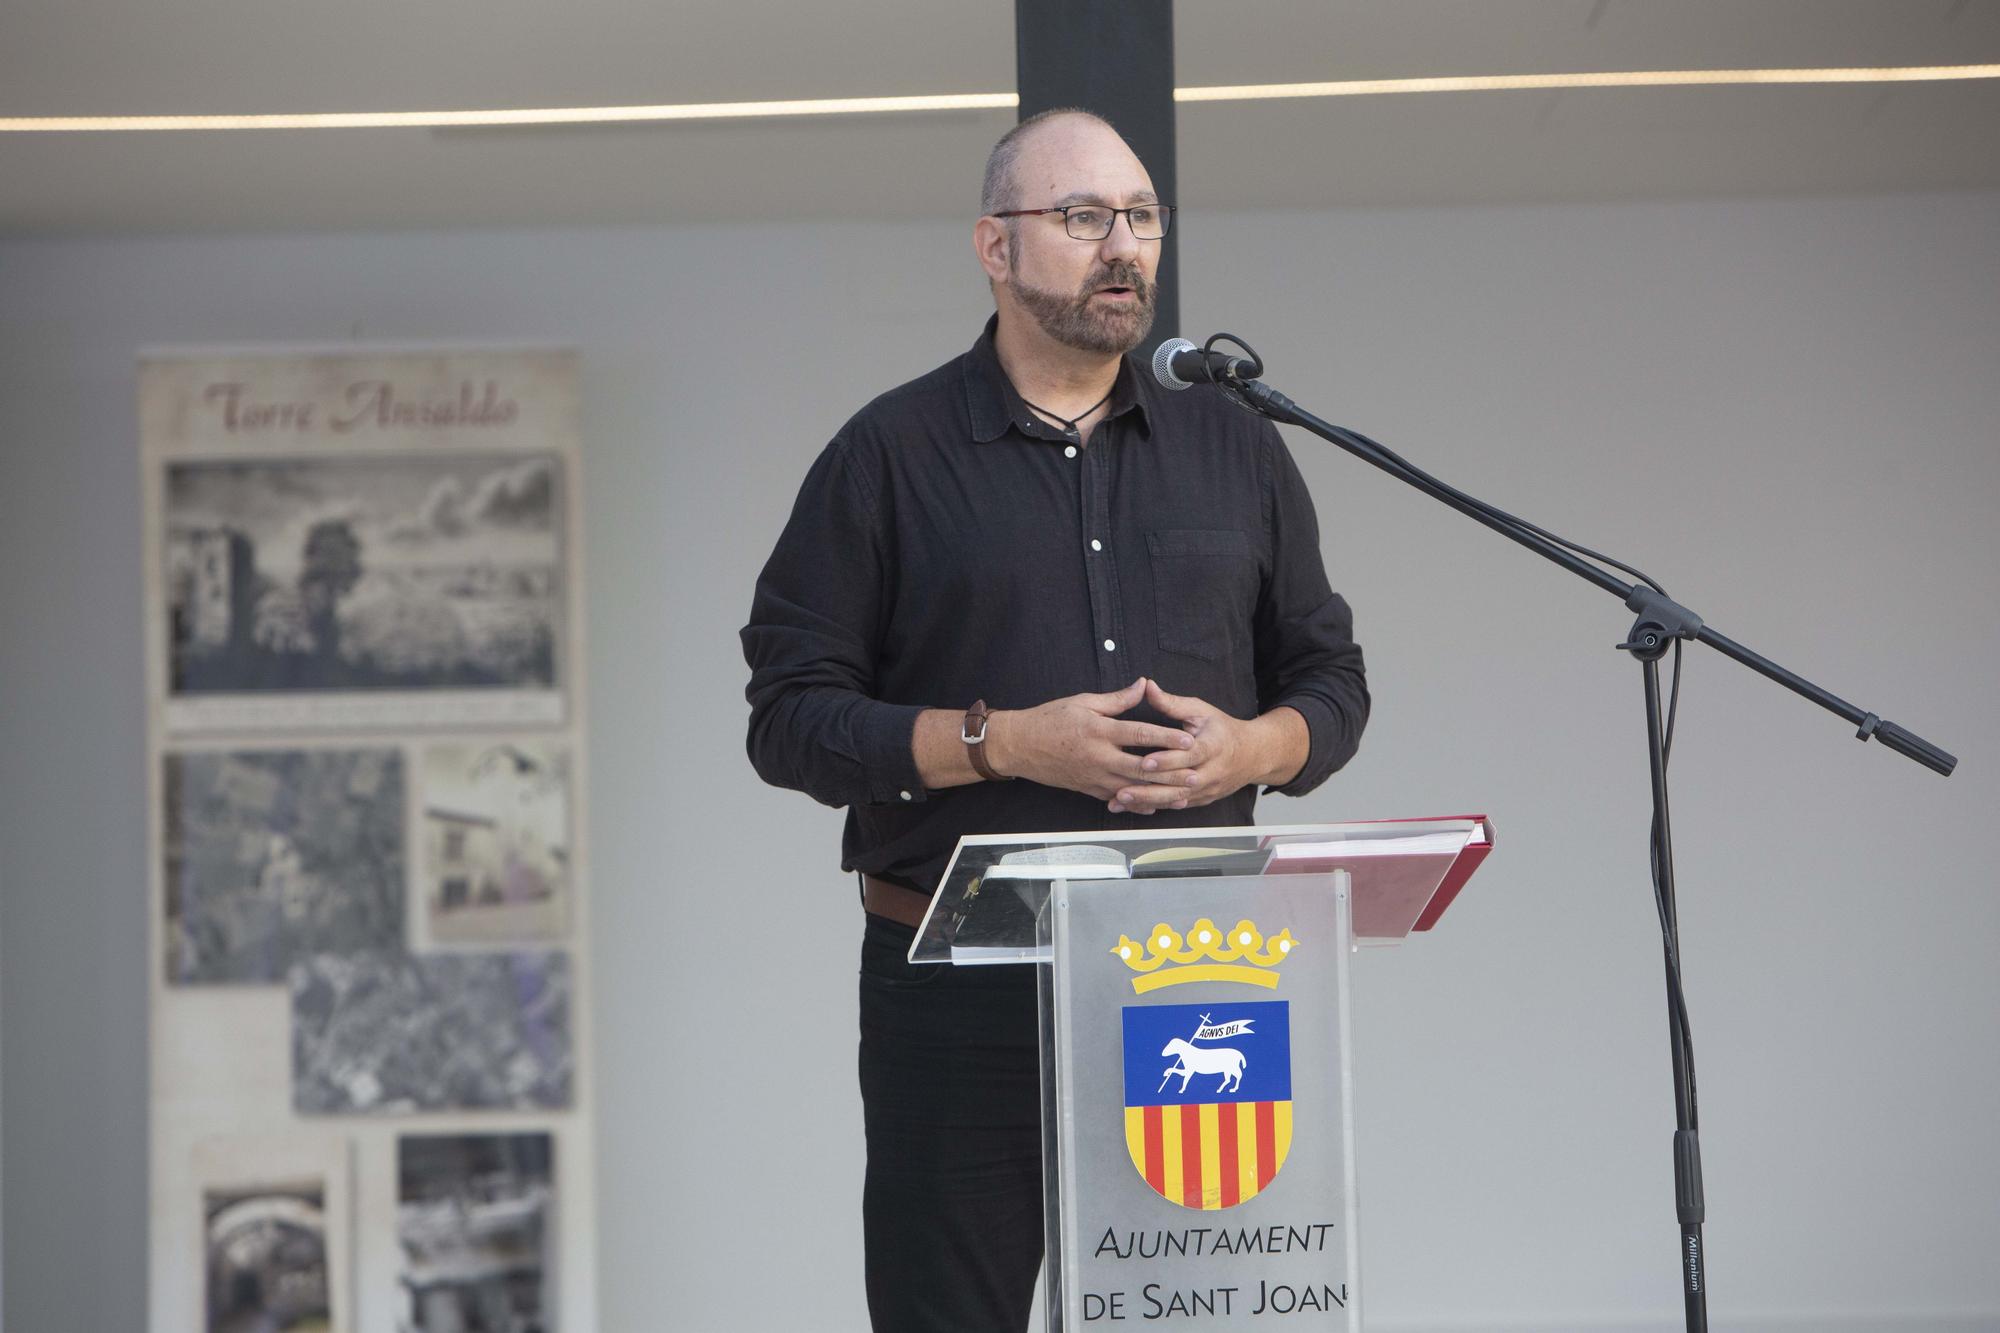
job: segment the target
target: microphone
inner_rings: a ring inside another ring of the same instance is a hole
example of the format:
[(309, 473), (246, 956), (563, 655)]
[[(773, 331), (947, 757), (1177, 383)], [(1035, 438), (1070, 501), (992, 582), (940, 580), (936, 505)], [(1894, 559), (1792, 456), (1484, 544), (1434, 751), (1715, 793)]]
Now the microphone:
[(1187, 339), (1175, 338), (1162, 343), (1156, 350), (1153, 359), (1153, 371), (1160, 384), (1171, 390), (1184, 390), (1198, 383), (1230, 383), (1257, 378), (1263, 368), (1259, 362), (1203, 350)]

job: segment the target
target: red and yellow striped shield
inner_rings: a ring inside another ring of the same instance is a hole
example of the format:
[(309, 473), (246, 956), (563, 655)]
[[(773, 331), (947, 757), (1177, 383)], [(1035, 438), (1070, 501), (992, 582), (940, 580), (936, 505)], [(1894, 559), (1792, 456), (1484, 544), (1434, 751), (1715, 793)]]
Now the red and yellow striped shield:
[(1184, 1207), (1207, 1210), (1226, 1209), (1252, 1198), (1269, 1185), (1287, 1156), (1292, 1132), (1292, 1102), (1259, 1101), (1125, 1107), (1125, 1133), (1129, 1155), (1145, 1180), (1161, 1196)]

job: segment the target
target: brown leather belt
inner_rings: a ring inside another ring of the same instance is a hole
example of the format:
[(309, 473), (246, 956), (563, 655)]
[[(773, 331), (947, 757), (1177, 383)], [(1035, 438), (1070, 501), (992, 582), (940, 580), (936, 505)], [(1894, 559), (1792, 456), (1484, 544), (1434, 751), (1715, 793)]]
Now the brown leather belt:
[(932, 901), (929, 895), (871, 875), (863, 874), (862, 902), (865, 911), (916, 929), (920, 925)]

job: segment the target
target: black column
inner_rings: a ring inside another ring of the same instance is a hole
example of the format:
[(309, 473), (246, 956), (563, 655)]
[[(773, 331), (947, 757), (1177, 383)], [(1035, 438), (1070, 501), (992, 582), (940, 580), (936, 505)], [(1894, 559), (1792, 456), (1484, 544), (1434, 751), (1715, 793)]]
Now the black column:
[[(1103, 116), (1115, 126), (1143, 161), (1163, 202), (1177, 204), (1172, 9), (1170, 0), (1016, 0), (1018, 113), (1021, 119), (1055, 107), (1078, 106)], [(1148, 357), (1159, 342), (1179, 334), (1176, 227), (1163, 244), (1159, 265), (1156, 315), (1151, 336), (1138, 353)]]

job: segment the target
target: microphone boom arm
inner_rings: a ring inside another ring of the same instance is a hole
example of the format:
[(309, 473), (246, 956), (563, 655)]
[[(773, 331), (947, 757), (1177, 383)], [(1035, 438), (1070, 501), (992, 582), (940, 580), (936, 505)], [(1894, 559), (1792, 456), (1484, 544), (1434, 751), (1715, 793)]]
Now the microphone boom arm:
[[(1877, 739), (1887, 748), (1949, 777), (1956, 767), (1956, 757), (1902, 727), (1850, 703), (1705, 625), (1699, 616), (1644, 585), (1629, 584), (1482, 501), (1456, 490), (1404, 462), (1366, 437), (1320, 419), (1265, 382), (1248, 380), (1230, 383), (1224, 390), (1267, 419), (1304, 428), (1616, 596), (1641, 617), (1625, 647), (1657, 644), (1662, 653), (1672, 637), (1700, 642), (1857, 726), (1857, 740)], [(1650, 643), (1644, 639), (1648, 626), (1655, 637)]]

